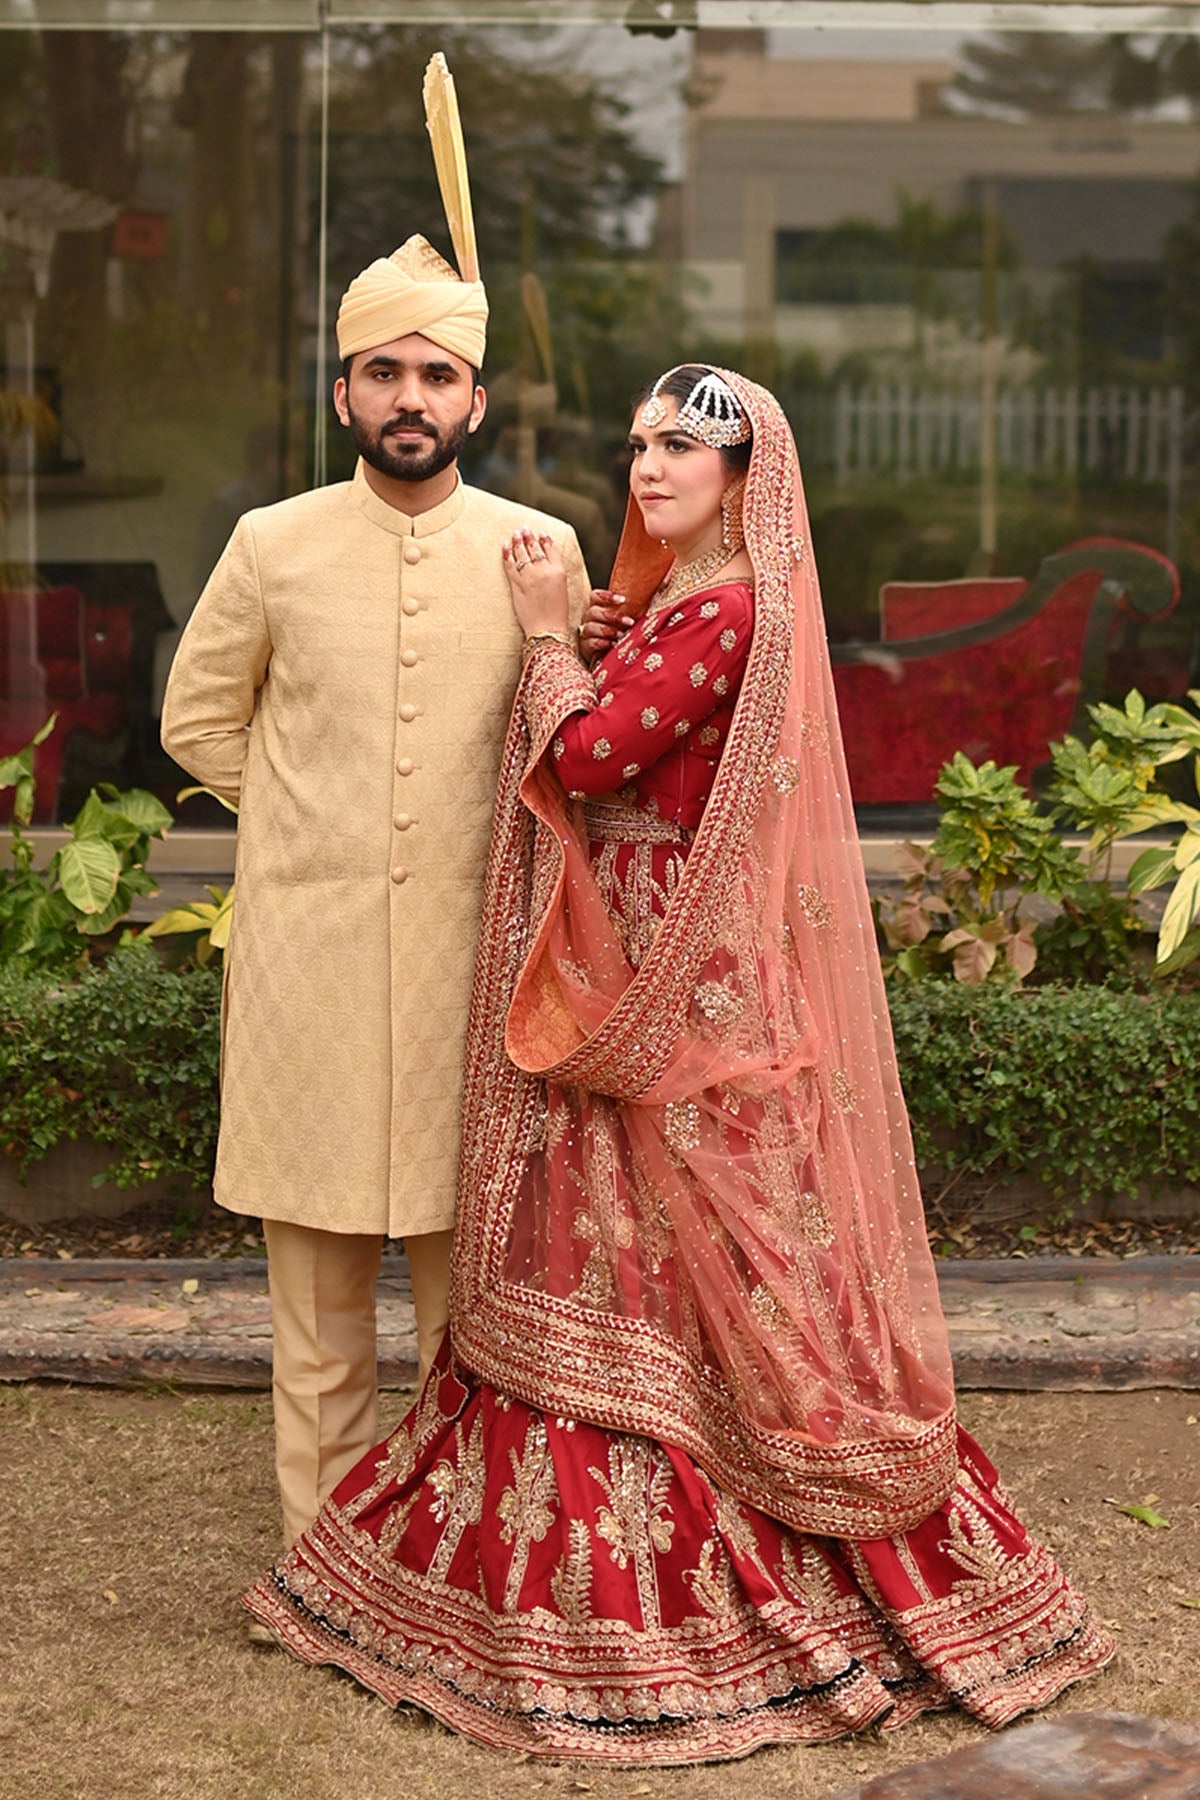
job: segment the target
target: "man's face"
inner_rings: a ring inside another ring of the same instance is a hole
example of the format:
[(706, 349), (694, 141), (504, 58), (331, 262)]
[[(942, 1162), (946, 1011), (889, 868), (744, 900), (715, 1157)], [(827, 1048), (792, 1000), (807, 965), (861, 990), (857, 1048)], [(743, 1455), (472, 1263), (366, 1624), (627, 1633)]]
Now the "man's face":
[(483, 390), (475, 385), (470, 365), (416, 333), (354, 355), (348, 383), (339, 377), (334, 389), (334, 404), (341, 422), (349, 428), (360, 456), (371, 466), (390, 479), (415, 483), (425, 482), (455, 463), (468, 436), (478, 428), (486, 405)]

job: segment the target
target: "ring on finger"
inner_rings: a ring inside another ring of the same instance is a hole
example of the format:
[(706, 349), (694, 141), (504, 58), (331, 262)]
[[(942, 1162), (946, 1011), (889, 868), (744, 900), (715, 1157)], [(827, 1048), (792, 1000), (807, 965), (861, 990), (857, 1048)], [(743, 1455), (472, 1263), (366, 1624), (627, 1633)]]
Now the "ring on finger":
[(529, 564), (525, 561), (518, 561), (514, 558), (514, 566), (517, 571), (523, 571)]

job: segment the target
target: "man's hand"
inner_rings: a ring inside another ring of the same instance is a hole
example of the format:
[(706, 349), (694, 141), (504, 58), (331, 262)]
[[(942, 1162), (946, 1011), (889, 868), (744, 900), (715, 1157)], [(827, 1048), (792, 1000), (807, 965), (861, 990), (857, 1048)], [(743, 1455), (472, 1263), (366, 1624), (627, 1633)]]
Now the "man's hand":
[(605, 589), (593, 589), (581, 626), (580, 647), (584, 660), (591, 663), (601, 658), (624, 633), (636, 623), (633, 616), (625, 612), (626, 602), (625, 596)]

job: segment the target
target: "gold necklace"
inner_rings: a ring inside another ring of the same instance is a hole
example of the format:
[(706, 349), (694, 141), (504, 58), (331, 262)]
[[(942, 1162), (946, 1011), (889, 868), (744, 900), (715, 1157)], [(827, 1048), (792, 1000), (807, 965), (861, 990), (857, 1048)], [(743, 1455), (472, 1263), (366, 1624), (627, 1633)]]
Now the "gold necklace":
[(686, 564), (676, 564), (654, 596), (648, 609), (648, 613), (657, 613), (676, 601), (703, 589), (720, 570), (734, 558), (741, 546), (731, 546), (724, 542)]

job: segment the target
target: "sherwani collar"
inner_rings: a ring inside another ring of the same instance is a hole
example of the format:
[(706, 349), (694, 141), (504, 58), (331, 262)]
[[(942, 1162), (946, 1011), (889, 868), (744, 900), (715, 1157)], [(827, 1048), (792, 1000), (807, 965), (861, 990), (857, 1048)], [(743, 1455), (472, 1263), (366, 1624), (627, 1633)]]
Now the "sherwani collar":
[(362, 459), (356, 465), (350, 489), (351, 498), (363, 514), (373, 523), (397, 536), (427, 537), (445, 529), (457, 521), (466, 503), (466, 490), (460, 475), (452, 493), (439, 505), (415, 516), (404, 513), (380, 498), (366, 481)]

